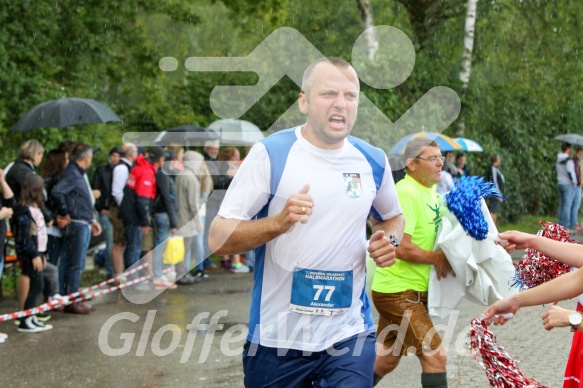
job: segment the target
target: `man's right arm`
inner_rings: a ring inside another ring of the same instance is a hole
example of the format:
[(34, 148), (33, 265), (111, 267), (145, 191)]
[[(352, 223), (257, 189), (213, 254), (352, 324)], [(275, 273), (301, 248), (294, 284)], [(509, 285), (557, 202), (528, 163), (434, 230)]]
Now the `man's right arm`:
[(123, 192), (126, 183), (129, 176), (129, 170), (124, 166), (119, 166), (118, 168), (114, 168), (113, 172), (112, 181), (112, 195), (117, 205), (120, 206), (122, 202), (124, 193)]
[(276, 215), (255, 220), (228, 219), (218, 215), (212, 222), (209, 233), (209, 246), (212, 252), (219, 255), (243, 253), (262, 245), (263, 245), (291, 229), (297, 222), (307, 223), (314, 207), (313, 199), (309, 194), (309, 185), (307, 184), (298, 191), (300, 192), (290, 195), (282, 211)]

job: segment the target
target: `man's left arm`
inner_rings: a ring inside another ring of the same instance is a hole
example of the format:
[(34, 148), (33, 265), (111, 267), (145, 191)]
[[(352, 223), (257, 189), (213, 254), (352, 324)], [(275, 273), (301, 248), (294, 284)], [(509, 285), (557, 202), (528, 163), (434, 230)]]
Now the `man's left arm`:
[(381, 221), (371, 218), (371, 222), (373, 226), (373, 234), (371, 237), (369, 244), (368, 251), (371, 257), (379, 267), (388, 267), (394, 264), (396, 260), (396, 247), (391, 240), (390, 236), (394, 236), (399, 242), (402, 238), (405, 224), (405, 218), (403, 214), (400, 214), (387, 220)]

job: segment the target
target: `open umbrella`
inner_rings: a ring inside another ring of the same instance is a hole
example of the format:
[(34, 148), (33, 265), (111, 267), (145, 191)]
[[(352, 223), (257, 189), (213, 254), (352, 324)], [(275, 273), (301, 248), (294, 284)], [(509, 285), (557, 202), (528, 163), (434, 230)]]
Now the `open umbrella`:
[(563, 134), (555, 137), (555, 140), (561, 141), (567, 143), (574, 145), (583, 146), (583, 136), (582, 136), (578, 134)]
[(476, 142), (472, 140), (465, 138), (455, 138), (454, 140), (459, 144), (462, 146), (462, 150), (468, 152), (483, 152), (483, 148)]
[(213, 122), (209, 127), (220, 134), (221, 145), (226, 146), (243, 146), (252, 145), (257, 142), (262, 140), (264, 136), (263, 132), (254, 124), (248, 121), (231, 119), (224, 119)]
[(401, 155), (404, 151), (405, 147), (407, 143), (411, 138), (418, 137), (425, 137), (433, 139), (438, 143), (440, 148), (442, 152), (462, 150), (462, 146), (450, 137), (439, 133), (427, 132), (419, 132), (412, 134), (408, 135), (400, 139), (389, 151), (389, 155)]
[(24, 114), (12, 129), (14, 131), (19, 131), (23, 132), (39, 128), (61, 128), (78, 125), (86, 124), (116, 122), (122, 122), (122, 120), (110, 109), (101, 103), (91, 99), (75, 98), (61, 98), (37, 105)]
[(163, 132), (155, 139), (155, 143), (160, 146), (177, 145), (203, 145), (205, 141), (219, 139), (219, 134), (211, 129), (194, 125), (183, 125), (171, 128)]

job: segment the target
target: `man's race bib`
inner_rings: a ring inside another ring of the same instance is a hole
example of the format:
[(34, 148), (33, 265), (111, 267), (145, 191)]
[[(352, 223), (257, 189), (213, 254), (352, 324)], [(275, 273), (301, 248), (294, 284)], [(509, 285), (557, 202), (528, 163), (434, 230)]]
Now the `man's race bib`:
[(330, 316), (345, 313), (349, 310), (352, 302), (353, 278), (353, 271), (327, 271), (297, 268), (294, 271), (290, 306), (290, 310), (298, 313)]

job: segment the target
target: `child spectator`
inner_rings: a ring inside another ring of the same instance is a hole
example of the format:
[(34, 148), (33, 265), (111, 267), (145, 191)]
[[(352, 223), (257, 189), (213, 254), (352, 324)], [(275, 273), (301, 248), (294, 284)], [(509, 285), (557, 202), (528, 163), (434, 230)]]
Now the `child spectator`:
[[(46, 263), (44, 255), (47, 244), (47, 232), (43, 214), (40, 209), (44, 200), (44, 181), (39, 175), (29, 174), (24, 178), (20, 198), (14, 216), (16, 251), (17, 257), (22, 267), (22, 274), (30, 278), (30, 285), (29, 292), (24, 304), (24, 309), (30, 309), (36, 306), (36, 302), (43, 289), (43, 279), (42, 272)], [(37, 319), (36, 314), (20, 320), (18, 331), (31, 333), (45, 331), (52, 329), (52, 325), (43, 323)]]

